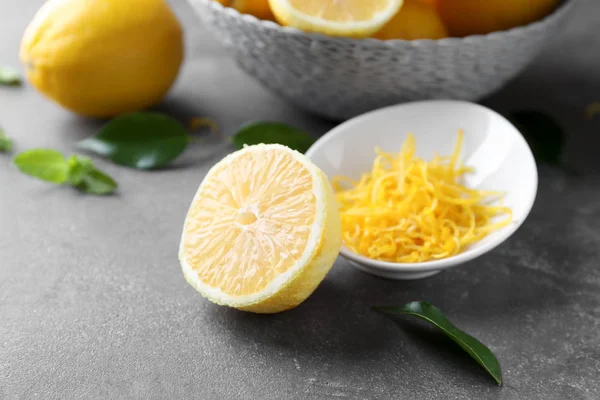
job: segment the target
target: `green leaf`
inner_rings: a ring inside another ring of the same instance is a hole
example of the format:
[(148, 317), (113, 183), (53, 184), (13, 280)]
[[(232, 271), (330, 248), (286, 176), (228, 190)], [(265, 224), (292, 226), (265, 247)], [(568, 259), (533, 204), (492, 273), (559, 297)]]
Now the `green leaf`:
[(509, 119), (522, 133), (531, 148), (536, 160), (553, 165), (561, 166), (563, 163), (563, 151), (566, 140), (564, 131), (560, 125), (552, 118), (538, 111), (521, 111), (510, 114)]
[(116, 117), (100, 129), (96, 136), (84, 140), (78, 143), (78, 148), (99, 154), (108, 158), (117, 164), (140, 169), (150, 169), (164, 166), (177, 157), (184, 151), (189, 141), (187, 132), (183, 125), (173, 118), (158, 112), (139, 112)]
[(21, 81), (20, 74), (14, 69), (10, 67), (0, 65), (0, 85), (20, 85)]
[(91, 172), (95, 168), (90, 158), (86, 157), (80, 156), (74, 154), (67, 159), (68, 169), (67, 180), (70, 185), (75, 186), (79, 185), (83, 180), (85, 176)]
[(303, 131), (291, 126), (277, 122), (253, 122), (241, 127), (240, 129), (231, 139), (236, 148), (241, 149), (245, 145), (251, 145), (264, 143), (266, 144), (275, 143), (284, 145), (300, 152), (305, 153), (315, 141), (315, 139)]
[(37, 149), (20, 153), (13, 160), (14, 164), (23, 172), (31, 176), (50, 182), (57, 184), (67, 184), (85, 193), (101, 195), (109, 194), (115, 191), (117, 187), (117, 183), (109, 176), (95, 168), (91, 160), (87, 157), (72, 155), (66, 160), (62, 154), (56, 150), (46, 149)]
[(82, 181), (74, 186), (79, 190), (85, 193), (97, 195), (105, 195), (113, 193), (117, 189), (118, 185), (110, 176), (95, 168), (93, 168), (84, 175), (82, 177)]
[(90, 194), (101, 195), (111, 194), (117, 189), (118, 185), (110, 176), (95, 168), (91, 159), (87, 157), (74, 154), (67, 160), (68, 166), (68, 183), (80, 191)]
[(62, 184), (67, 181), (68, 171), (68, 165), (63, 155), (59, 151), (48, 149), (35, 149), (20, 153), (14, 157), (13, 162), (18, 168), (22, 172), (36, 178), (49, 182), (58, 184)]
[(456, 343), (474, 359), (491, 375), (498, 385), (501, 385), (502, 379), (501, 369), (497, 359), (489, 348), (473, 337), (457, 328), (434, 306), (426, 302), (416, 301), (397, 307), (374, 307), (375, 310), (384, 314), (397, 315), (406, 315), (415, 316), (429, 322), (438, 328), (452, 340)]
[(6, 135), (2, 128), (0, 128), (0, 152), (10, 152), (12, 149), (12, 140), (6, 136)]

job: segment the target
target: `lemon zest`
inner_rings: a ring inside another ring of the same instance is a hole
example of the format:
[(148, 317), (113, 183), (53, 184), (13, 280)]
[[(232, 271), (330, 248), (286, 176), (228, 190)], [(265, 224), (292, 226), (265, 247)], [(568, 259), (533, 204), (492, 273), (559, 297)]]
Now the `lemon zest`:
[(392, 262), (413, 263), (445, 258), (458, 254), (474, 243), (483, 239), (490, 233), (506, 226), (512, 221), (512, 210), (502, 204), (504, 193), (466, 187), (461, 182), (464, 175), (473, 172), (473, 168), (463, 165), (460, 159), (464, 133), (460, 130), (452, 156), (436, 156), (429, 162), (415, 156), (416, 144), (414, 136), (410, 133), (397, 154), (391, 154), (375, 148), (376, 156), (371, 171), (364, 173), (358, 181), (342, 176), (335, 177), (332, 181), (340, 207), (343, 242), (351, 251), (369, 258)]

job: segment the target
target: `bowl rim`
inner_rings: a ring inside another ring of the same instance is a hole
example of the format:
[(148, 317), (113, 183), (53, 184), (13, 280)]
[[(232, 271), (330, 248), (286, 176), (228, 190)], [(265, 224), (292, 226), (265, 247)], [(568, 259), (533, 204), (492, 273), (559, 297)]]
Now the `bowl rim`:
[(387, 45), (391, 46), (398, 43), (416, 45), (427, 43), (442, 46), (464, 43), (468, 43), (479, 40), (493, 40), (497, 38), (504, 38), (508, 36), (520, 36), (530, 32), (543, 29), (549, 24), (559, 19), (574, 7), (574, 4), (579, 0), (562, 0), (560, 4), (550, 13), (544, 17), (531, 23), (504, 30), (491, 32), (487, 34), (479, 34), (462, 37), (450, 37), (439, 39), (419, 39), (411, 40), (397, 39), (383, 40), (371, 37), (363, 38), (354, 38), (338, 36), (333, 36), (312, 32), (306, 32), (296, 28), (283, 26), (273, 21), (260, 19), (250, 14), (243, 14), (234, 8), (225, 6), (218, 1), (214, 0), (188, 0), (188, 2), (202, 2), (218, 11), (239, 19), (243, 19), (249, 23), (260, 25), (266, 29), (278, 31), (294, 36), (301, 36), (308, 37), (318, 40), (339, 40), (357, 44), (368, 44)]
[(450, 257), (418, 263), (397, 263), (372, 259), (355, 253), (343, 246), (339, 253), (346, 259), (371, 267), (390, 272), (423, 272), (443, 270), (460, 265), (473, 260), (490, 251), (503, 243), (517, 231), (528, 217), (536, 200), (539, 180), (536, 162), (530, 147), (518, 128), (505, 117), (496, 111), (477, 103), (459, 100), (425, 100), (398, 104), (371, 111), (350, 119), (338, 125), (319, 138), (306, 152), (306, 156), (311, 159), (314, 152), (338, 136), (344, 133), (348, 126), (361, 120), (370, 119), (389, 112), (397, 108), (401, 108), (410, 105), (436, 104), (440, 106), (448, 104), (477, 108), (498, 117), (514, 128), (516, 139), (523, 145), (527, 152), (526, 158), (533, 164), (533, 172), (534, 184), (530, 195), (524, 204), (523, 217), (518, 220), (513, 220), (511, 224), (498, 233), (494, 238), (478, 247), (465, 251)]

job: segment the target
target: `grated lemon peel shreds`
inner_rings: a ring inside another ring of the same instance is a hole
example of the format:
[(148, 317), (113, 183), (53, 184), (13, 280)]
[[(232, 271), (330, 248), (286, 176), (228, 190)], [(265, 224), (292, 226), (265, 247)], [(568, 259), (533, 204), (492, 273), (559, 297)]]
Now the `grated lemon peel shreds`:
[[(332, 181), (340, 208), (344, 244), (352, 251), (369, 258), (392, 262), (413, 263), (429, 261), (456, 255), (472, 244), (484, 238), (491, 232), (508, 225), (512, 220), (512, 210), (502, 205), (503, 193), (469, 188), (461, 184), (461, 177), (474, 171), (470, 167), (463, 165), (459, 158), (464, 135), (462, 129), (458, 134), (455, 150), (451, 156), (435, 156), (429, 163), (415, 156), (416, 146), (414, 135), (409, 134), (398, 154), (389, 154), (376, 147), (376, 156), (371, 171), (362, 175), (358, 181), (341, 176), (335, 177)], [(506, 216), (498, 221), (502, 215)]]

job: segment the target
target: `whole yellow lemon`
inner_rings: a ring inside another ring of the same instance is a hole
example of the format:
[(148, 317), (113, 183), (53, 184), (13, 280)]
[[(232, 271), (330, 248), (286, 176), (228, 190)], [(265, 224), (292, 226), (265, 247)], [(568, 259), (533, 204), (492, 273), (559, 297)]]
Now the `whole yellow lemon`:
[(227, 7), (235, 8), (237, 10), (241, 13), (250, 14), (260, 19), (270, 20), (274, 20), (268, 0), (216, 0), (220, 3)]
[(418, 39), (439, 39), (447, 37), (448, 33), (441, 19), (434, 6), (422, 0), (404, 0), (404, 3), (399, 11), (374, 37), (382, 40), (395, 39), (413, 40)]
[(515, 27), (525, 25), (540, 19), (547, 15), (555, 9), (560, 0), (441, 0), (437, 0), (438, 9), (447, 28), (452, 36), (464, 36), (476, 34), (485, 34), (496, 31), (509, 29)]
[(158, 102), (166, 93), (176, 78), (183, 58), (183, 36), (180, 24), (164, 0), (49, 0), (39, 10), (25, 32), (21, 45), (20, 57), (26, 68), (26, 75), (31, 84), (45, 95), (68, 109), (81, 115), (97, 117), (108, 117), (145, 108)]

